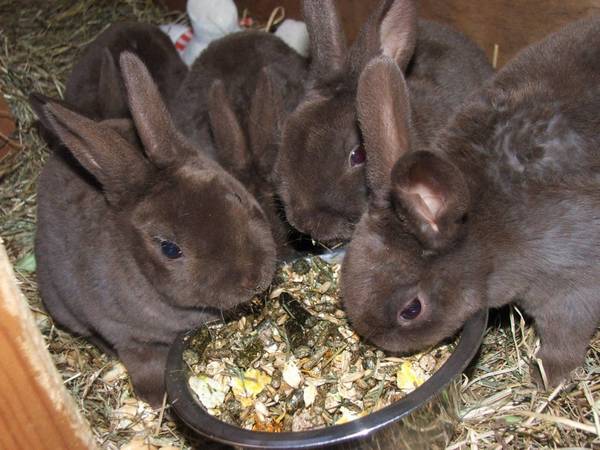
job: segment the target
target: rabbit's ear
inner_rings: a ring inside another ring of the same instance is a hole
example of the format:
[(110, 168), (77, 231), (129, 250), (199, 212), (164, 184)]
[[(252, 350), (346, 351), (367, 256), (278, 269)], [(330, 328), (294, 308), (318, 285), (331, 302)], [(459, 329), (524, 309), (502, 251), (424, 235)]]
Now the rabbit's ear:
[(45, 107), (48, 103), (52, 102), (56, 104), (61, 104), (65, 106), (67, 105), (64, 101), (53, 99), (42, 94), (34, 92), (29, 97), (29, 102), (40, 123), (43, 130), (44, 130), (44, 134), (49, 133), (54, 134), (52, 131), (52, 124), (49, 119), (49, 116), (46, 115)]
[(460, 170), (453, 164), (432, 153), (424, 151), (419, 151), (402, 158), (394, 168), (391, 176), (392, 192), (392, 200), (394, 204), (401, 206), (401, 214), (406, 214), (415, 226), (415, 231), (426, 246), (439, 249), (451, 242), (459, 233), (466, 219), (470, 204), (470, 196), (467, 184)]
[(80, 164), (95, 177), (102, 186), (108, 201), (112, 204), (116, 204), (136, 195), (133, 191), (141, 190), (146, 183), (150, 174), (149, 166), (140, 151), (129, 143), (108, 123), (98, 123), (74, 112), (55, 102), (49, 101), (43, 106), (43, 111), (40, 116), (40, 120), (52, 130)]
[(307, 27), (310, 40), (311, 62), (311, 70), (313, 78), (322, 79), (326, 79), (340, 72), (343, 68), (345, 64), (347, 55), (347, 47), (344, 32), (336, 9), (334, 0), (303, 0), (303, 14)]
[(141, 148), (141, 143), (137, 134), (135, 126), (131, 119), (123, 118), (115, 118), (111, 119), (107, 119), (100, 122), (103, 126), (107, 126), (119, 134), (119, 135), (136, 148)]
[(415, 50), (417, 34), (417, 8), (414, 0), (382, 0), (377, 8), (365, 24), (352, 47), (350, 59), (352, 68), (359, 71), (373, 58), (379, 55), (383, 55), (393, 59), (403, 71), (407, 68)]
[(148, 159), (158, 168), (165, 168), (177, 163), (184, 155), (180, 154), (187, 146), (181, 145), (182, 139), (173, 123), (170, 115), (156, 85), (144, 63), (132, 53), (126, 51), (121, 54), (119, 59), (123, 78), (127, 92), (129, 108)]
[(241, 174), (248, 170), (251, 163), (251, 158), (248, 149), (245, 136), (232, 105), (226, 93), (224, 83), (220, 80), (215, 80), (210, 88), (209, 95), (209, 103), (208, 108), (210, 125), (217, 149), (218, 161), (222, 166), (235, 175)]
[(378, 199), (386, 198), (390, 188), (390, 174), (395, 163), (410, 150), (410, 108), (407, 88), (403, 75), (393, 60), (385, 56), (381, 56), (370, 63), (363, 72), (359, 81), (357, 95), (357, 107), (360, 126), (364, 141), (367, 156), (366, 169), (367, 184), (373, 194)]
[(280, 128), (285, 114), (283, 94), (268, 67), (261, 71), (251, 106), (249, 124), (249, 135), (251, 151), (257, 166), (263, 176), (269, 178), (273, 169), (279, 148)]
[(126, 100), (125, 93), (121, 80), (121, 76), (116, 63), (109, 49), (105, 48), (103, 52), (100, 70), (98, 93), (98, 100), (102, 117), (105, 118), (118, 118), (129, 117), (129, 111)]

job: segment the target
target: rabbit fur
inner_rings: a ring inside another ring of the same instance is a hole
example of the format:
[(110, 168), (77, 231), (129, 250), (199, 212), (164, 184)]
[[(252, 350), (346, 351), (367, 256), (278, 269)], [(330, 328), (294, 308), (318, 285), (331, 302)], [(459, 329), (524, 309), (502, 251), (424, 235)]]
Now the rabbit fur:
[[(369, 157), (366, 174), (372, 194), (367, 211), (360, 220), (343, 263), (341, 281), (344, 306), (355, 329), (382, 348), (402, 353), (426, 348), (455, 333), (475, 311), (514, 302), (533, 318), (541, 343), (537, 357), (541, 359), (549, 386), (557, 384), (584, 360), (586, 347), (599, 322), (600, 226), (600, 134), (600, 17), (595, 17), (572, 24), (524, 50), (464, 103), (429, 148), (413, 149), (407, 83), (394, 61), (382, 56), (368, 65), (359, 81), (357, 108)], [(541, 373), (536, 365), (531, 369), (536, 381), (541, 384)]]
[(268, 287), (275, 270), (275, 246), (264, 214), (255, 200), (238, 181), (183, 137), (176, 129), (150, 73), (137, 56), (125, 50), (119, 60), (130, 112), (140, 144), (130, 143), (131, 121), (127, 119), (91, 120), (56, 101), (33, 95), (32, 105), (45, 129), (53, 131), (62, 144), (49, 158), (40, 176), (38, 188), (38, 222), (35, 246), (39, 287), (44, 304), (58, 324), (117, 355), (127, 367), (138, 395), (155, 406), (161, 405), (164, 392), (164, 373), (168, 348), (178, 333), (220, 316), (222, 310), (233, 308)]
[(122, 22), (111, 25), (87, 46), (75, 62), (74, 67), (66, 83), (65, 100), (68, 104), (77, 106), (78, 110), (93, 119), (130, 118), (125, 89), (120, 79), (120, 74), (117, 62), (122, 51), (129, 51), (137, 55), (145, 64), (164, 99), (172, 100), (188, 72), (187, 66), (183, 63), (169, 37), (157, 27), (150, 24), (130, 22)]
[(242, 183), (261, 205), (271, 224), (273, 234), (281, 256), (288, 256), (291, 251), (288, 245), (290, 229), (282, 215), (280, 204), (276, 196), (272, 174), (280, 143), (280, 131), (288, 114), (296, 105), (302, 96), (307, 75), (307, 61), (276, 36), (262, 31), (246, 31), (232, 34), (211, 43), (195, 62), (176, 99), (177, 108), (173, 107), (175, 120), (181, 131), (190, 139), (204, 149), (210, 149), (209, 154)]
[(278, 191), (285, 207), (286, 217), (292, 226), (320, 241), (330, 244), (348, 240), (367, 205), (368, 186), (365, 182), (364, 161), (369, 158), (368, 151), (365, 156), (355, 108), (357, 84), (360, 74), (369, 61), (381, 54), (391, 57), (405, 73), (410, 95), (411, 131), (415, 138), (412, 143), (415, 147), (427, 145), (466, 96), (492, 75), (492, 69), (481, 50), (463, 35), (441, 24), (417, 19), (415, 2), (411, 0), (383, 0), (365, 24), (352, 47), (348, 50), (333, 0), (303, 0), (304, 15), (310, 35), (312, 57), (307, 94), (286, 122), (282, 144), (275, 167)]

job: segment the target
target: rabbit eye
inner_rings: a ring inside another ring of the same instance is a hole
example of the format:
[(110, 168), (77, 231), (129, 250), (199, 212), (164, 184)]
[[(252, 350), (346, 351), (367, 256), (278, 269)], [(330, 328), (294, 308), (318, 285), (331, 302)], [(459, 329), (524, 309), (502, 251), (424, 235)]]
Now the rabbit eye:
[(406, 307), (401, 311), (399, 315), (402, 319), (407, 320), (413, 320), (418, 317), (421, 312), (422, 308), (421, 303), (418, 297), (417, 297)]
[(162, 240), (160, 243), (162, 253), (169, 259), (175, 259), (179, 258), (183, 255), (182, 251), (178, 245), (173, 242), (166, 240)]
[(352, 167), (363, 164), (366, 160), (366, 153), (364, 149), (363, 145), (359, 145), (354, 148), (350, 154), (349, 158), (350, 166)]

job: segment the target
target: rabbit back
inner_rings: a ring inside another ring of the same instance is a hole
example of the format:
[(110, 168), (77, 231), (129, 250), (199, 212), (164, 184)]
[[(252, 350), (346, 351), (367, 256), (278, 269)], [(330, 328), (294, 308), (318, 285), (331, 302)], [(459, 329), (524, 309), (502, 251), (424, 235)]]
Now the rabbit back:
[[(150, 24), (130, 22), (122, 22), (111, 25), (88, 45), (75, 62), (73, 69), (66, 83), (65, 99), (69, 104), (77, 106), (79, 110), (94, 118), (103, 119), (111, 118), (102, 113), (108, 108), (105, 104), (111, 96), (118, 105), (115, 109), (125, 110), (111, 116), (113, 117), (125, 117), (127, 112), (126, 93), (120, 79), (118, 67), (119, 55), (125, 51), (133, 52), (146, 64), (163, 97), (168, 100), (172, 99), (183, 81), (188, 71), (168, 36), (156, 26)], [(103, 80), (108, 82), (110, 91), (101, 89)], [(114, 79), (102, 80), (103, 76)], [(111, 64), (115, 67), (105, 67)]]
[(276, 36), (262, 31), (243, 31), (228, 35), (211, 43), (197, 58), (177, 94), (173, 109), (174, 120), (184, 134), (194, 142), (202, 144), (204, 148), (212, 148), (212, 156), (215, 157), (214, 143), (209, 129), (208, 106), (210, 88), (216, 80), (221, 80), (243, 130), (248, 130), (249, 113), (252, 100), (262, 69), (269, 67), (274, 79), (285, 93), (284, 106), (286, 111), (293, 110), (303, 92), (303, 85), (307, 68), (307, 61)]

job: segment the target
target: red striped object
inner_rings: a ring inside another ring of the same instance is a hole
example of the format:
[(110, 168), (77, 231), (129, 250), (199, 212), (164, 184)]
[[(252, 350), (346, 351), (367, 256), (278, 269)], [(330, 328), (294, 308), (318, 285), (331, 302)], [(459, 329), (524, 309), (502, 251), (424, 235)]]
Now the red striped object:
[(190, 28), (179, 37), (175, 43), (175, 46), (178, 51), (182, 52), (186, 47), (193, 37), (193, 32), (191, 28)]

